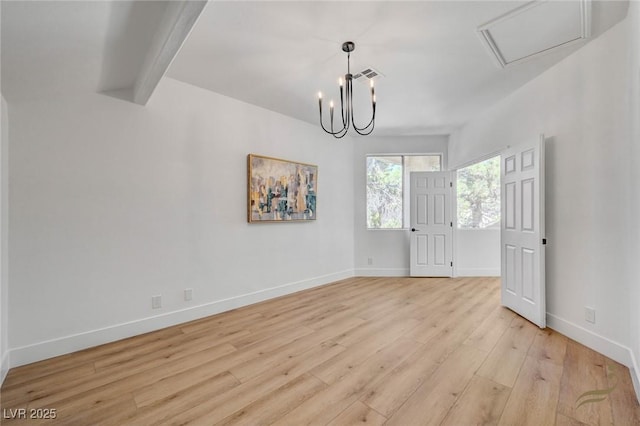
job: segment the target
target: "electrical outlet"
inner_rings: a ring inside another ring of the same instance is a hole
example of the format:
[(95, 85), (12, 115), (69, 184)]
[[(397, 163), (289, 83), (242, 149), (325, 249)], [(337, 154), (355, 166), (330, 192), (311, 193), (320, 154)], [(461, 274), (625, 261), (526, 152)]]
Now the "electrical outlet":
[(187, 301), (191, 301), (193, 296), (193, 289), (189, 288), (184, 290), (184, 300)]
[(162, 296), (160, 295), (155, 295), (157, 296), (152, 296), (152, 309), (157, 309), (161, 308), (162, 304)]
[(367, 260), (368, 265), (373, 265), (373, 258), (371, 257), (370, 256)]
[(589, 307), (585, 307), (585, 319), (587, 322), (595, 324), (595, 309)]

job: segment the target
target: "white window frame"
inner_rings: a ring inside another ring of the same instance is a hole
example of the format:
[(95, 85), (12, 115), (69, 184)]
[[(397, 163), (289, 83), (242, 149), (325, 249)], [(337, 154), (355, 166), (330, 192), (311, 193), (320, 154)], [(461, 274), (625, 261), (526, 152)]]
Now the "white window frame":
[[(407, 182), (407, 178), (405, 175), (405, 157), (414, 156), (435, 156), (439, 157), (440, 168), (439, 172), (445, 170), (444, 163), (444, 153), (440, 152), (430, 153), (408, 153), (369, 153), (365, 155), (364, 175), (365, 189), (364, 187), (365, 197), (364, 221), (367, 231), (405, 231), (409, 229), (409, 225), (406, 221), (406, 211), (409, 207), (407, 203), (409, 201), (406, 196), (405, 185)], [(368, 182), (367, 177), (367, 161), (369, 157), (402, 157), (402, 180), (401, 184), (402, 208), (402, 226), (399, 228), (370, 228), (368, 225), (367, 209), (368, 205), (367, 190), (367, 186)]]

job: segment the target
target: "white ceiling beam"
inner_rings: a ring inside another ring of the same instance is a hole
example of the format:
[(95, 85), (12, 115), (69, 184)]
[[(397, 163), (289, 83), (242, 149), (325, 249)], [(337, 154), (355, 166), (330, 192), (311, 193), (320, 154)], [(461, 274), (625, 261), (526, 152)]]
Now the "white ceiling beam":
[(160, 26), (156, 34), (133, 86), (133, 102), (145, 106), (162, 77), (163, 77), (196, 23), (207, 3), (207, 0), (198, 1), (170, 1)]

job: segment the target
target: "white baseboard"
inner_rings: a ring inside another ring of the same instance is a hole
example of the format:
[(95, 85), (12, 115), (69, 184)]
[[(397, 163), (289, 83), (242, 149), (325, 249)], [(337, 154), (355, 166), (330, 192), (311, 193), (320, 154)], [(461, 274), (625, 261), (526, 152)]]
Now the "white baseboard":
[(458, 274), (455, 276), (466, 277), (475, 277), (473, 276), (482, 277), (499, 277), (501, 274), (500, 268), (457, 268), (456, 273)]
[(552, 314), (547, 313), (547, 326), (572, 339), (612, 359), (628, 367), (629, 369), (634, 368), (634, 362), (631, 350), (627, 347), (602, 336), (564, 319), (558, 317)]
[[(410, 272), (409, 268), (359, 268), (355, 270), (355, 276), (372, 277), (406, 277), (410, 276)], [(492, 268), (468, 268), (464, 269), (457, 269), (456, 276), (473, 277), (489, 277), (500, 276), (500, 270)]]
[(10, 361), (9, 356), (10, 355), (9, 351), (5, 351), (0, 358), (0, 386), (2, 386), (10, 367), (9, 365)]
[(614, 360), (628, 367), (629, 369), (637, 399), (640, 403), (640, 369), (633, 351), (629, 348), (575, 324), (551, 314), (547, 313), (547, 326), (572, 339)]
[(410, 273), (408, 268), (360, 268), (355, 270), (355, 276), (372, 277), (409, 277)]
[(638, 363), (633, 351), (630, 351), (632, 366), (629, 366), (630, 372), (631, 377), (636, 395), (638, 401), (640, 404), (640, 371)]
[(254, 292), (245, 294), (151, 317), (67, 336), (30, 345), (11, 349), (7, 364), (12, 368), (99, 345), (119, 340), (220, 313), (226, 311), (288, 294), (326, 284), (355, 276), (353, 270), (343, 271), (285, 284)]

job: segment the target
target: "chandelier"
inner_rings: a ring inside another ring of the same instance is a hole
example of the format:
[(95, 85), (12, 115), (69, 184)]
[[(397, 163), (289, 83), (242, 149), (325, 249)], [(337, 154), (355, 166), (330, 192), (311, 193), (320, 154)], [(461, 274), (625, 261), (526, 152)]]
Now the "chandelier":
[(322, 109), (322, 92), (318, 92), (319, 104), (320, 122), (322, 129), (336, 138), (340, 138), (345, 137), (351, 125), (359, 135), (369, 135), (373, 131), (375, 124), (376, 102), (374, 84), (373, 80), (370, 80), (370, 85), (372, 109), (372, 115), (368, 124), (361, 128), (356, 126), (354, 118), (353, 107), (353, 76), (350, 72), (350, 54), (355, 48), (355, 44), (350, 41), (342, 43), (342, 50), (347, 53), (347, 74), (345, 74), (344, 79), (340, 78), (339, 83), (341, 110), (338, 126), (342, 126), (337, 130), (334, 129), (334, 104), (332, 99), (329, 104), (330, 126), (330, 130), (326, 129), (323, 122)]

